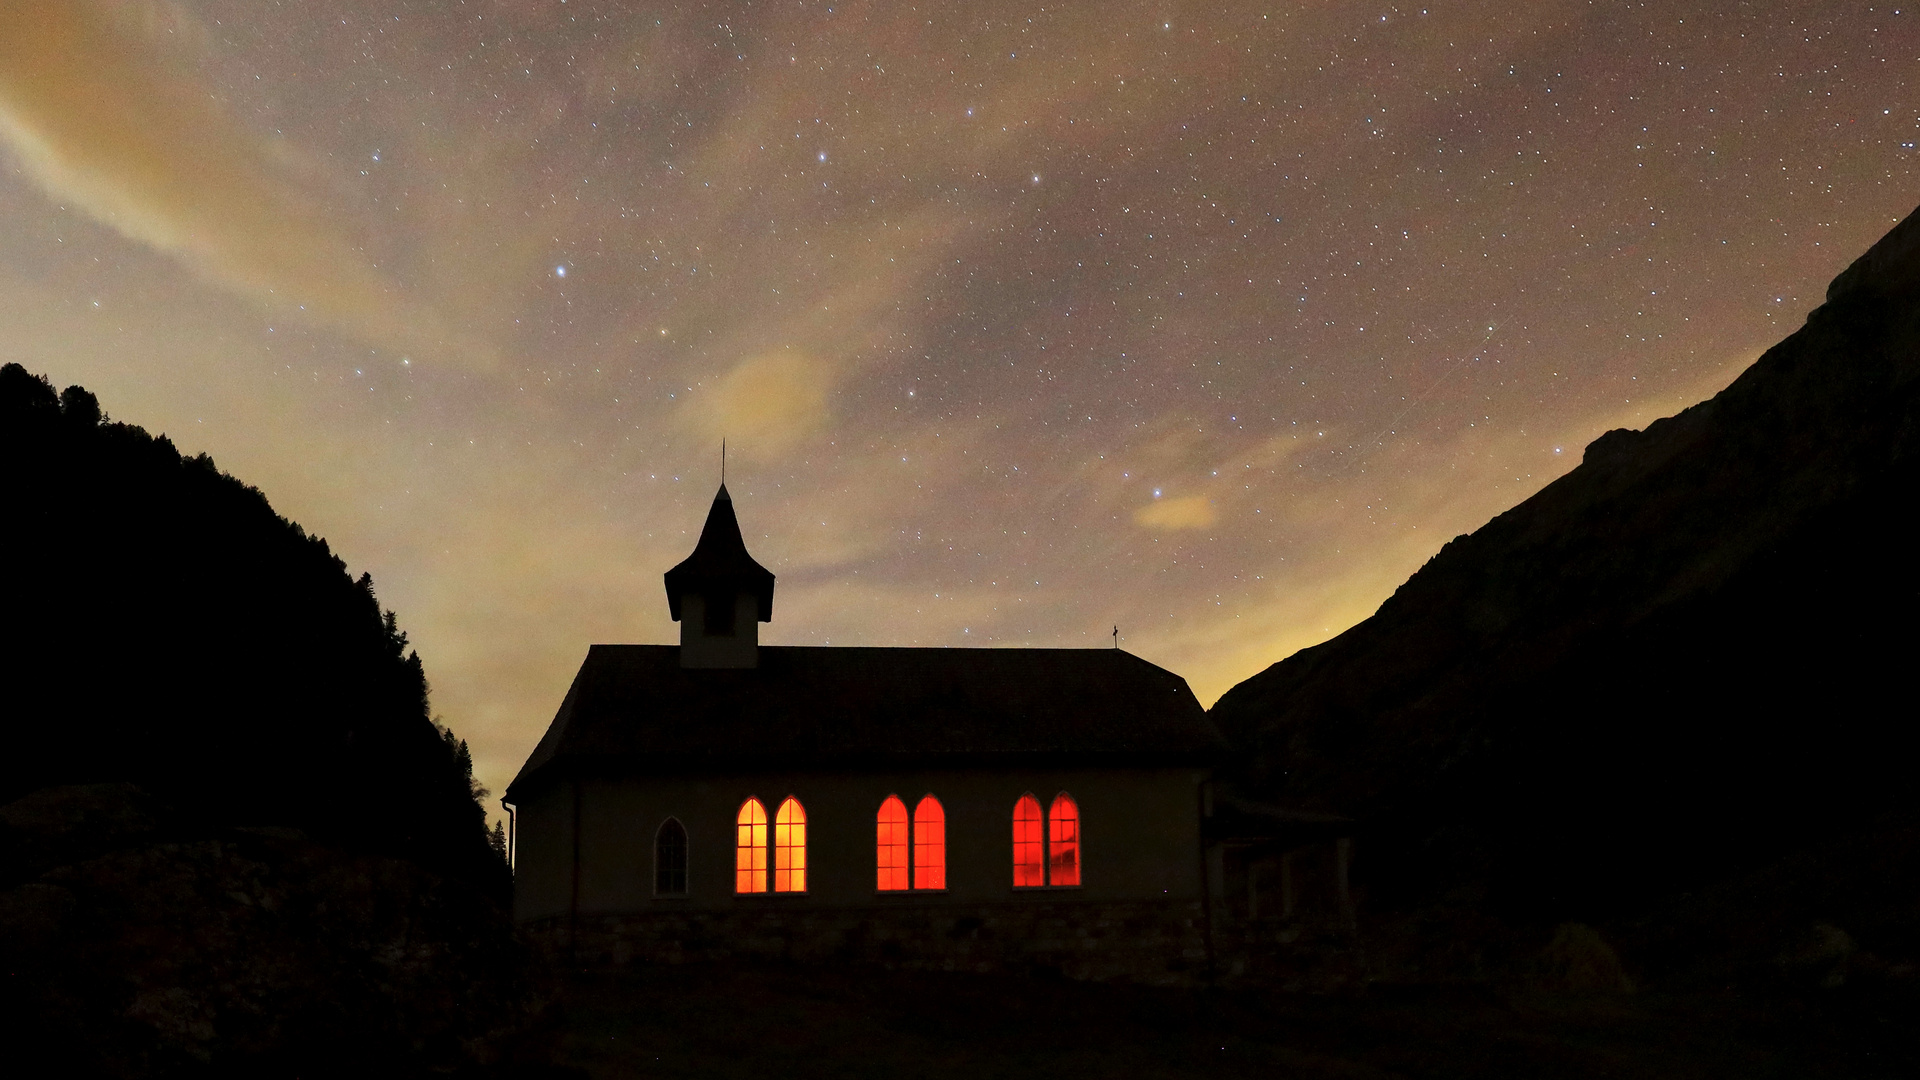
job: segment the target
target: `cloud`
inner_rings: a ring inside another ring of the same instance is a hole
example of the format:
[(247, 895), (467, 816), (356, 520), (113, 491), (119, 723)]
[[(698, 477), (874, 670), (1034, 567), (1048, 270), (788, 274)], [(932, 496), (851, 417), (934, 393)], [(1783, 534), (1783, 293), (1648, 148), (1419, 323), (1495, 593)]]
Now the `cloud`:
[(710, 438), (724, 438), (745, 457), (764, 462), (792, 448), (796, 443), (824, 425), (830, 416), (826, 397), (835, 377), (829, 365), (812, 359), (797, 350), (783, 350), (748, 359), (726, 374), (704, 400), (703, 422)]
[(286, 152), (235, 123), (186, 65), (168, 60), (152, 37), (177, 37), (184, 17), (173, 7), (69, 1), (58, 4), (0, 4), (0, 134), (28, 173), (52, 196), (134, 239), (182, 260), (208, 280), (258, 302), (371, 341), (429, 352), (453, 343), (433, 313), (405, 300), (397, 288), (274, 165)]
[(1201, 495), (1157, 500), (1135, 511), (1133, 518), (1136, 524), (1150, 528), (1169, 530), (1205, 529), (1213, 525), (1217, 517), (1214, 505), (1208, 497)]

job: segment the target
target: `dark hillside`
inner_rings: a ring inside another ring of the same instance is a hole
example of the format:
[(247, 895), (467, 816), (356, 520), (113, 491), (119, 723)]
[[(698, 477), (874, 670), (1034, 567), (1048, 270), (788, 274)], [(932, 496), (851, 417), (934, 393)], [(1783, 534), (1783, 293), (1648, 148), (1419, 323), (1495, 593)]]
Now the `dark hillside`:
[(45, 381), (12, 364), (0, 370), (0, 494), (9, 524), (0, 534), (7, 647), (0, 655), (0, 683), (6, 687), (0, 803), (53, 784), (134, 782), (189, 815), (223, 824), (293, 826), (333, 843), (505, 881), (461, 761), (429, 719), (426, 679), (391, 613), (381, 615), (369, 577), (354, 581), (324, 541), (275, 514), (263, 494), (135, 426), (104, 421), (94, 396), (76, 386), (57, 397)]
[(106, 422), (93, 395), (75, 386), (57, 396), (45, 381), (12, 364), (0, 369), (0, 565), (5, 569), (0, 695), (0, 1032), (10, 1063), (39, 1062), (32, 1075), (135, 1077), (182, 1075), (495, 1074), (529, 1046), (527, 969), (506, 908), (507, 870), (488, 842), (464, 746), (430, 720), (422, 665), (364, 577), (355, 582), (324, 542), (275, 514), (262, 494), (134, 426)]
[[(1273, 802), (1350, 814), (1364, 823), (1356, 875), (1376, 909), (1409, 909), (1445, 895), (1532, 919), (1620, 917), (1765, 868), (1795, 852), (1837, 850), (1863, 835), (1911, 836), (1920, 717), (1913, 700), (1920, 573), (1915, 546), (1920, 490), (1920, 215), (1910, 216), (1831, 286), (1826, 304), (1716, 397), (1638, 432), (1617, 429), (1594, 441), (1577, 469), (1471, 535), (1454, 539), (1363, 624), (1266, 670), (1225, 694), (1211, 714), (1250, 757), (1240, 783)], [(1913, 877), (1916, 860), (1886, 854), (1880, 868)]]

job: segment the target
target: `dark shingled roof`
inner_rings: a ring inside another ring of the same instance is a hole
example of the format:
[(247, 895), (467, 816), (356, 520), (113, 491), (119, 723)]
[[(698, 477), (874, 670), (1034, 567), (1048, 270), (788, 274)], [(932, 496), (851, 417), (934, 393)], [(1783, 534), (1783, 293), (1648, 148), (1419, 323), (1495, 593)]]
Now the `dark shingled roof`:
[(746, 549), (729, 493), (723, 483), (717, 493), (699, 539), (692, 554), (663, 575), (673, 621), (681, 620), (681, 597), (688, 593), (700, 594), (746, 592), (756, 596), (759, 622), (771, 622), (775, 575), (756, 562)]
[(1123, 651), (1111, 649), (1000, 649), (761, 647), (756, 669), (684, 669), (675, 646), (593, 645), (550, 728), (507, 791), (511, 799), (562, 776), (898, 765), (1213, 764), (1227, 745), (1181, 677)]

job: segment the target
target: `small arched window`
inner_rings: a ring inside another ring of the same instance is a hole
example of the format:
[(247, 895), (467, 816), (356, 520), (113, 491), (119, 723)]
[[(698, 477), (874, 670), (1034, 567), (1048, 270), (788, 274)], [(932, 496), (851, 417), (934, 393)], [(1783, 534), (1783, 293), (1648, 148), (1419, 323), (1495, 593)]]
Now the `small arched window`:
[(930, 794), (920, 801), (914, 810), (912, 856), (914, 889), (945, 889), (944, 810), (939, 801)]
[(1040, 803), (1030, 794), (1025, 794), (1017, 801), (1013, 814), (1013, 883), (1015, 887), (1039, 887), (1046, 885), (1045, 870), (1044, 841), (1045, 832)]
[(1070, 795), (1062, 791), (1054, 799), (1048, 814), (1048, 875), (1050, 884), (1056, 886), (1076, 886), (1080, 884), (1081, 871), (1080, 848), (1080, 827), (1077, 805)]
[(806, 892), (806, 817), (804, 809), (796, 799), (790, 796), (779, 806), (774, 825), (774, 892)]
[(876, 847), (877, 869), (877, 889), (881, 891), (905, 890), (909, 888), (909, 824), (907, 812), (901, 800), (895, 795), (889, 795), (878, 810)]
[(655, 848), (655, 895), (674, 896), (684, 895), (688, 892), (687, 877), (687, 838), (684, 828), (678, 820), (669, 817), (657, 830)]
[(767, 817), (763, 805), (755, 798), (749, 798), (742, 806), (737, 815), (736, 868), (736, 893), (763, 893), (767, 891)]

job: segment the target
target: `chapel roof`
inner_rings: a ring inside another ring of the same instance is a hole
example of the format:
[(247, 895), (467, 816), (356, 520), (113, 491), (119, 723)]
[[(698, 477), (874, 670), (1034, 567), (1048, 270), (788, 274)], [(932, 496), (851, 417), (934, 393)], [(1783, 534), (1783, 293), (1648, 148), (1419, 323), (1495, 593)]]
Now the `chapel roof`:
[(1209, 765), (1226, 751), (1226, 743), (1181, 677), (1119, 649), (760, 647), (756, 669), (689, 669), (681, 666), (676, 646), (593, 645), (548, 731), (507, 791), (509, 799), (563, 776), (926, 765)]
[(756, 596), (759, 622), (771, 621), (775, 575), (759, 564), (747, 551), (729, 493), (723, 483), (718, 490), (694, 551), (664, 575), (671, 616), (674, 621), (681, 620), (681, 597), (688, 593), (745, 592)]

